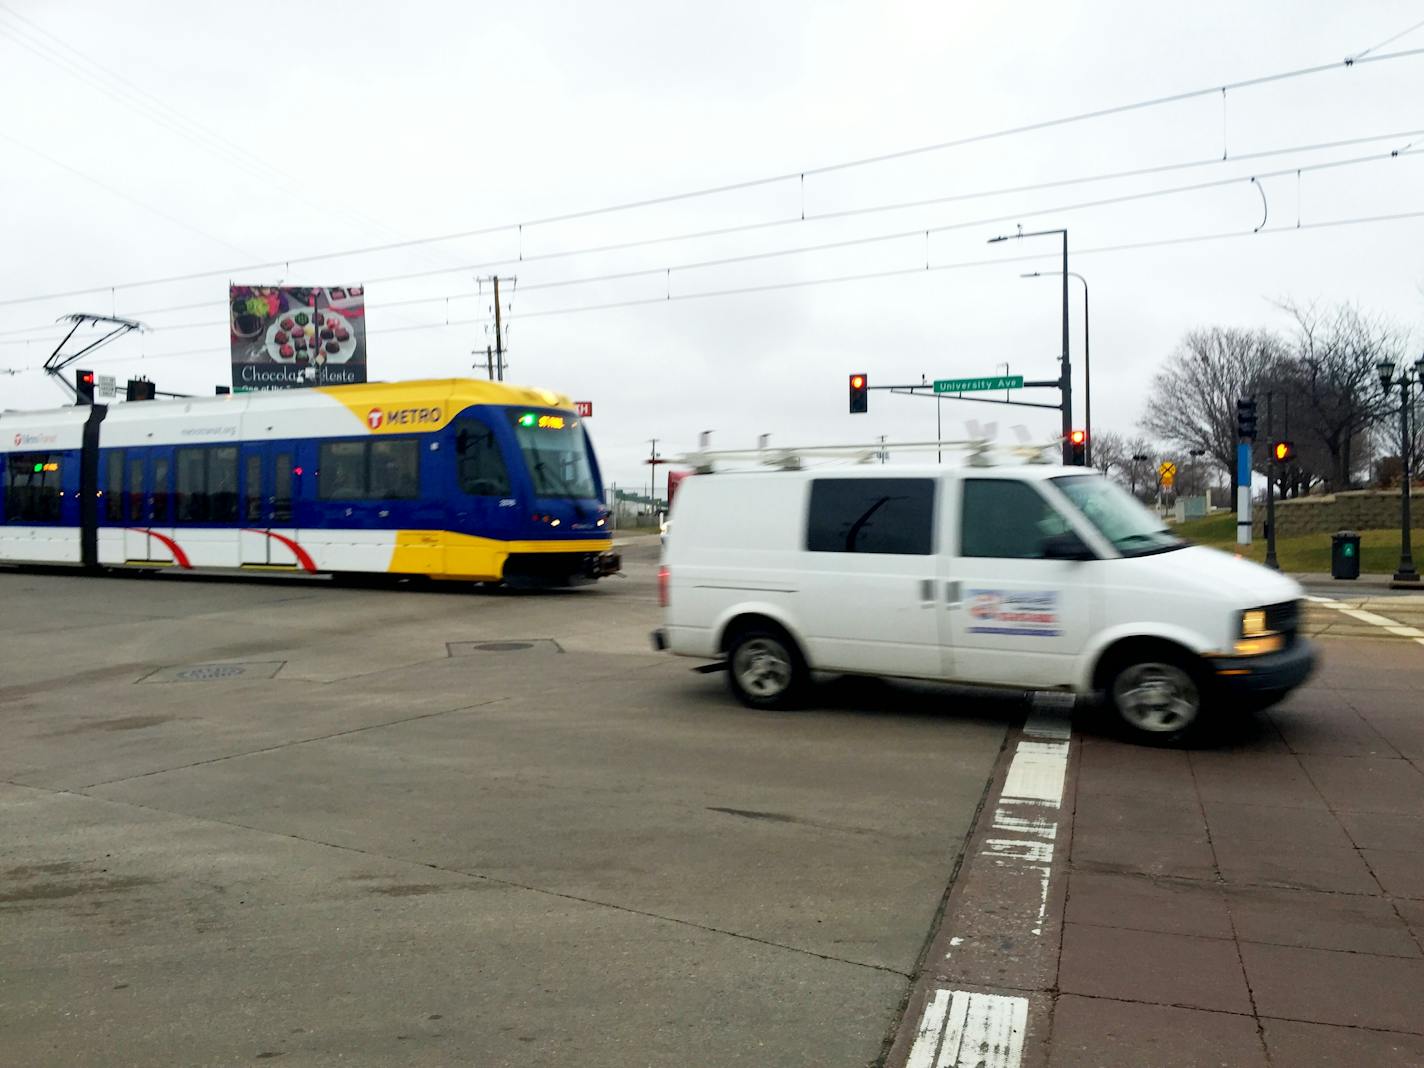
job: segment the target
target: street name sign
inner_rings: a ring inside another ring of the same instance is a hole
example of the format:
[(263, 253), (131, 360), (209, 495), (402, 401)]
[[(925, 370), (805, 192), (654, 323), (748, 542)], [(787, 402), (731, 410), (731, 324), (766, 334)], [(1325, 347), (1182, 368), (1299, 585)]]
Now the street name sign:
[(1023, 387), (1024, 380), (1023, 376), (988, 376), (981, 377), (935, 380), (933, 386), (935, 393), (953, 393), (1015, 389)]

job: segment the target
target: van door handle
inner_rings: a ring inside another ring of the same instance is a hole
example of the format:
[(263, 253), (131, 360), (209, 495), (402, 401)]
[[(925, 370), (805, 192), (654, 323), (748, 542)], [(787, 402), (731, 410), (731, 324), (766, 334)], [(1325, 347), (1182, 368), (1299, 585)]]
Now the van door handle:
[(921, 597), (922, 602), (932, 603), (934, 599), (934, 579), (924, 579), (920, 581)]
[(962, 583), (958, 580), (946, 581), (946, 600), (947, 606), (951, 608), (958, 607), (962, 602)]

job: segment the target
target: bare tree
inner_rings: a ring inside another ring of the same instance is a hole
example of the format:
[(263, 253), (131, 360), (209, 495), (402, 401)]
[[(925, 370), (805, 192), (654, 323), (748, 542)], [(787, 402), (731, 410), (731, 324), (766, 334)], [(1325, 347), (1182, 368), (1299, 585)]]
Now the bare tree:
[(1091, 444), (1092, 448), (1093, 466), (1104, 476), (1115, 477), (1120, 481), (1126, 481), (1125, 467), (1130, 460), (1127, 451), (1127, 445), (1122, 435), (1114, 431), (1107, 430), (1095, 433)]
[(1176, 444), (1184, 455), (1192, 449), (1204, 449), (1204, 460), (1212, 462), (1231, 480), (1235, 469), (1237, 400), (1256, 395), (1259, 387), (1287, 357), (1287, 347), (1277, 335), (1263, 329), (1251, 330), (1227, 327), (1213, 327), (1188, 331), (1165, 367), (1156, 374), (1142, 424), (1160, 443)]
[(1356, 468), (1367, 461), (1369, 432), (1399, 408), (1394, 400), (1380, 387), (1376, 365), (1383, 357), (1399, 362), (1406, 358), (1404, 332), (1383, 318), (1367, 316), (1350, 304), (1322, 312), (1313, 305), (1283, 304), (1297, 323), (1291, 359), (1282, 371), (1278, 392), (1290, 407), (1278, 415), (1277, 435), (1284, 436), (1288, 427), (1292, 437), (1320, 447), (1329, 467), (1321, 473), (1332, 491), (1354, 486)]

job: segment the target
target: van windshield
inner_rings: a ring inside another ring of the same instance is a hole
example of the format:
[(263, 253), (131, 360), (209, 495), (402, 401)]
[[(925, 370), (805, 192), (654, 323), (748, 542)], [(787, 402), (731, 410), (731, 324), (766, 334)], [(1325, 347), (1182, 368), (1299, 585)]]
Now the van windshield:
[(1125, 557), (1141, 556), (1170, 551), (1185, 546), (1186, 542), (1168, 530), (1162, 522), (1122, 488), (1101, 476), (1084, 474), (1051, 479), (1054, 484), (1113, 546)]

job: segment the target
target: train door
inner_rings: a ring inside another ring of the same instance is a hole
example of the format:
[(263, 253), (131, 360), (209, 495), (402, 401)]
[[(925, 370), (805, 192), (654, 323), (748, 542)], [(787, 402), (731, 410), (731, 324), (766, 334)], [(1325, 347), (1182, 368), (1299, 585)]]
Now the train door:
[(297, 568), (306, 565), (299, 558), (301, 552), (294, 523), (293, 481), (294, 475), (293, 453), (290, 446), (265, 443), (243, 446), (241, 457), (243, 486), (242, 497), (241, 564), (245, 567)]
[(126, 561), (165, 564), (174, 562), (172, 506), (172, 449), (165, 446), (141, 451), (129, 450), (121, 457), (124, 468), (121, 505), (124, 528), (125, 557)]
[(148, 480), (147, 487), (147, 523), (151, 532), (147, 546), (147, 559), (159, 563), (173, 563), (177, 549), (174, 514), (175, 500), (174, 494), (173, 451), (172, 447), (159, 447), (148, 450), (147, 469)]

